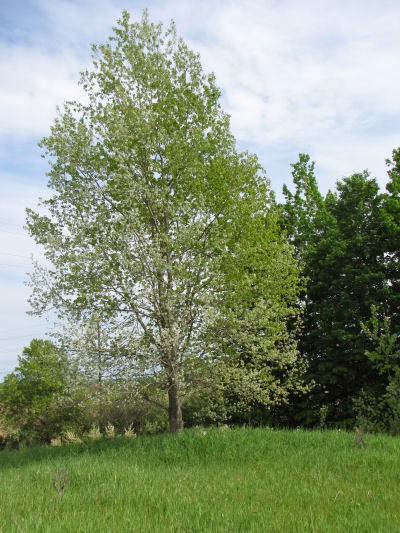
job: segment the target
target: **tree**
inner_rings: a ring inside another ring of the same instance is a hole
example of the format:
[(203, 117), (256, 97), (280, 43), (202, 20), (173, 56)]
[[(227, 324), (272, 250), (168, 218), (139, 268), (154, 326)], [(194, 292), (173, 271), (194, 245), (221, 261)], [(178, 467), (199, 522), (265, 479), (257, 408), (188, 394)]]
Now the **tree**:
[(400, 429), (400, 399), (399, 395), (400, 373), (399, 359), (400, 355), (400, 279), (399, 275), (400, 241), (400, 149), (394, 149), (392, 155), (392, 160), (387, 159), (389, 180), (386, 186), (387, 192), (381, 195), (381, 215), (383, 230), (380, 239), (383, 251), (382, 258), (382, 263), (385, 275), (385, 291), (381, 294), (381, 298), (372, 305), (370, 318), (362, 322), (362, 327), (369, 344), (365, 354), (376, 370), (379, 376), (379, 382), (383, 382), (387, 388), (378, 396), (365, 390), (356, 403), (358, 417), (364, 425), (373, 429), (388, 430), (399, 433)]
[[(312, 217), (300, 214), (297, 219), (307, 218), (306, 232), (295, 231), (296, 240), (303, 265), (303, 272), (307, 279), (307, 289), (304, 299), (304, 324), (300, 347), (303, 355), (310, 364), (310, 375), (317, 385), (312, 395), (315, 412), (324, 405), (329, 407), (328, 421), (351, 424), (354, 419), (352, 402), (363, 386), (377, 393), (382, 390), (383, 384), (365, 353), (368, 348), (368, 340), (361, 332), (361, 322), (369, 318), (371, 305), (387, 301), (387, 286), (385, 268), (385, 233), (382, 217), (382, 200), (377, 183), (365, 172), (350, 176), (337, 183), (337, 193), (329, 192)], [(313, 205), (315, 194), (310, 194), (305, 205)], [(292, 196), (287, 201), (292, 202)], [(300, 205), (299, 210), (305, 209)]]
[(400, 148), (392, 151), (392, 160), (387, 159), (389, 181), (386, 186), (387, 191), (383, 196), (382, 212), (385, 231), (385, 240), (386, 246), (385, 255), (386, 277), (390, 296), (388, 306), (382, 311), (390, 317), (392, 329), (400, 334), (400, 261)]
[(374, 364), (379, 373), (387, 376), (389, 380), (399, 372), (400, 347), (399, 334), (391, 332), (392, 328), (391, 320), (387, 315), (382, 318), (378, 316), (378, 311), (376, 305), (371, 306), (371, 319), (366, 323), (362, 323), (362, 328), (369, 339), (373, 341), (372, 349), (366, 351), (366, 355), (370, 361)]
[(134, 370), (133, 366), (132, 355), (129, 350), (129, 332), (124, 331), (124, 325), (119, 322), (115, 322), (108, 316), (103, 317), (98, 313), (94, 313), (79, 321), (64, 322), (61, 329), (54, 336), (58, 339), (58, 343), (70, 354), (71, 359), (75, 359), (83, 379), (89, 384), (96, 385), (99, 390), (108, 382), (112, 380), (119, 380), (132, 374)]
[[(220, 93), (212, 76), (203, 73), (199, 58), (178, 38), (173, 23), (165, 32), (160, 24), (151, 23), (146, 12), (139, 23), (131, 23), (127, 11), (123, 13), (108, 43), (93, 47), (93, 69), (82, 73), (81, 84), (87, 95), (87, 103), (69, 102), (64, 105), (42, 146), (50, 163), (49, 184), (53, 195), (40, 205), (48, 211), (43, 215), (28, 208), (27, 228), (53, 266), (47, 270), (38, 265), (32, 277), (33, 291), (31, 302), (35, 312), (40, 313), (48, 306), (54, 306), (61, 315), (84, 318), (95, 313), (111, 317), (129, 329), (130, 350), (140, 362), (144, 375), (157, 372), (160, 384), (167, 391), (170, 431), (178, 431), (183, 425), (181, 405), (185, 371), (196, 359), (209, 356), (209, 348), (202, 341), (212, 309), (226, 291), (222, 269), (226, 257), (232, 255), (232, 243), (242, 242), (247, 228), (265, 218), (273, 203), (268, 184), (255, 156), (237, 152), (227, 116), (219, 106)], [(267, 261), (268, 250), (262, 252)]]
[(48, 340), (34, 339), (29, 346), (24, 348), (15, 371), (6, 376), (0, 388), (0, 399), (6, 422), (20, 432), (22, 440), (29, 441), (49, 442), (52, 437), (60, 433), (63, 426), (72, 423), (77, 414), (75, 402), (71, 398), (70, 389), (73, 381), (74, 369), (65, 353)]
[[(297, 162), (291, 165), (294, 188), (293, 193), (285, 184), (282, 191), (286, 202), (281, 205), (282, 217), (282, 229), (287, 233), (289, 241), (293, 244), (303, 282), (302, 290), (298, 299), (298, 306), (302, 313), (302, 328), (296, 332), (302, 358), (305, 363), (309, 361), (309, 353), (304, 347), (304, 340), (307, 333), (312, 326), (309, 322), (310, 318), (310, 304), (309, 293), (314, 280), (311, 266), (316, 241), (321, 233), (334, 222), (326, 208), (324, 199), (318, 188), (317, 180), (315, 174), (315, 162), (311, 161), (309, 155), (301, 153)], [(315, 422), (315, 413), (319, 408), (313, 401), (313, 395), (308, 395), (297, 397), (290, 407), (280, 411), (279, 416), (288, 422), (293, 424)], [(315, 385), (315, 374), (308, 368), (305, 380), (310, 391)]]
[(292, 174), (295, 190), (293, 194), (285, 184), (283, 187), (283, 194), (285, 198), (285, 204), (282, 206), (284, 227), (291, 241), (294, 245), (300, 262), (304, 259), (304, 254), (307, 250), (307, 246), (311, 244), (312, 239), (317, 230), (318, 220), (324, 212), (324, 200), (319, 190), (314, 172), (315, 168), (315, 162), (311, 161), (309, 154), (299, 154), (299, 159), (297, 163), (292, 164)]
[[(296, 339), (301, 312), (297, 305), (302, 283), (293, 250), (281, 230), (278, 212), (272, 209), (266, 218), (247, 228), (245, 238), (236, 244), (233, 254), (226, 259), (224, 269), (226, 292), (220, 304), (218, 315), (212, 331), (214, 352), (218, 353), (216, 369), (221, 378), (228, 412), (233, 420), (243, 422), (270, 421), (274, 408), (288, 403), (290, 396), (304, 394), (309, 389), (304, 384), (306, 365), (299, 358)], [(264, 255), (268, 249), (268, 258)]]
[(310, 299), (309, 314), (312, 325), (305, 341), (309, 353), (313, 351), (311, 366), (316, 370), (325, 400), (331, 407), (332, 419), (352, 421), (352, 400), (363, 386), (379, 393), (382, 385), (365, 354), (368, 344), (361, 331), (361, 322), (369, 318), (371, 306), (387, 299), (387, 289), (384, 265), (383, 229), (381, 217), (381, 200), (378, 184), (365, 173), (346, 178), (337, 184), (338, 194), (327, 197), (326, 205), (335, 222), (318, 238), (310, 264), (313, 270), (313, 284), (309, 291)]

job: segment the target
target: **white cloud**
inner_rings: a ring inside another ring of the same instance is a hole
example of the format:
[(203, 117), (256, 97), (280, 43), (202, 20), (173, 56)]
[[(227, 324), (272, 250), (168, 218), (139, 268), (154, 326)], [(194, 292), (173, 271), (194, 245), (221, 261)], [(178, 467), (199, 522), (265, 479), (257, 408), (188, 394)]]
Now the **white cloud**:
[[(232, 125), (237, 138), (244, 144), (249, 143), (262, 157), (263, 161), (274, 159), (274, 151), (287, 152), (291, 146), (296, 159), (296, 151), (310, 151), (313, 158), (322, 161), (322, 188), (332, 187), (336, 179), (356, 169), (368, 167), (374, 172), (384, 170), (384, 160), (400, 142), (400, 72), (396, 67), (400, 53), (400, 33), (398, 29), (400, 6), (394, 2), (386, 2), (385, 6), (371, 2), (348, 2), (346, 6), (329, 2), (253, 2), (217, 5), (208, 18), (208, 33), (210, 40), (200, 44), (202, 56), (206, 65), (217, 73), (217, 81), (223, 86), (225, 107), (232, 117)], [(382, 115), (387, 118), (386, 130), (377, 131)]]
[(4, 173), (1, 175), (2, 187), (2, 194), (0, 198), (0, 221), (5, 222), (18, 226), (17, 230), (22, 232), (25, 221), (25, 208), (29, 206), (36, 206), (39, 197), (46, 196), (47, 191), (40, 182), (38, 185), (24, 181), (27, 177), (22, 177), (15, 175)]
[[(306, 3), (254, 1), (243, 2), (214, 2), (172, 1), (151, 7), (151, 18), (176, 19), (179, 32), (200, 52), (206, 68), (215, 71), (218, 84), (223, 87), (224, 105), (232, 117), (232, 127), (239, 140), (257, 146), (263, 156), (278, 143), (308, 147), (322, 147), (334, 132), (347, 136), (351, 132), (364, 136), (366, 127), (372, 128), (377, 114), (400, 114), (400, 72), (396, 68), (400, 51), (400, 35), (397, 22), (400, 10), (395, 2), (386, 2), (385, 9), (372, 2), (348, 2), (345, 7), (329, 2), (311, 1)], [(2, 109), (0, 123), (7, 134), (30, 134), (40, 136), (46, 132), (57, 105), (67, 98), (79, 98), (81, 94), (76, 85), (79, 70), (89, 63), (89, 45), (94, 39), (102, 41), (109, 35), (122, 7), (115, 3), (86, 1), (82, 3), (42, 0), (39, 5), (53, 30), (49, 40), (55, 43), (55, 54), (51, 46), (43, 47), (43, 36), (37, 37), (42, 46), (36, 49), (12, 48), (2, 55), (0, 63)], [(132, 18), (138, 18), (141, 9), (136, 8)], [(394, 147), (388, 145), (385, 155)]]
[(317, 170), (321, 175), (325, 175), (335, 169), (335, 179), (330, 183), (326, 183), (323, 189), (324, 193), (328, 187), (334, 189), (336, 181), (353, 173), (368, 170), (371, 176), (376, 178), (383, 191), (387, 180), (387, 166), (385, 162), (385, 158), (390, 158), (392, 150), (388, 148), (388, 144), (393, 147), (400, 144), (398, 136), (392, 135), (388, 135), (383, 138), (376, 136), (372, 136), (367, 139), (362, 139), (352, 138), (348, 140), (332, 138), (326, 142), (321, 142), (313, 156), (316, 161)]
[[(264, 128), (267, 142), (283, 136), (289, 140), (300, 133), (310, 136), (332, 126), (332, 121), (342, 127), (355, 127), (359, 116), (372, 107), (379, 112), (397, 112), (400, 108), (399, 90), (400, 86), (400, 73), (394, 71), (388, 84), (387, 73), (397, 65), (400, 49), (400, 35), (393, 31), (393, 22), (387, 17), (369, 19), (361, 9), (357, 16), (357, 21), (346, 18), (346, 14), (339, 8), (334, 12), (321, 14), (314, 10), (315, 4), (307, 11), (298, 3), (292, 5), (289, 10), (281, 9), (281, 3), (275, 9), (262, 2), (254, 2), (253, 10), (243, 3), (219, 12), (215, 24), (213, 44), (203, 46), (203, 54), (213, 66), (226, 91), (228, 104), (232, 104), (229, 95), (238, 88), (251, 97), (263, 97), (265, 113), (273, 119)], [(232, 115), (241, 115), (241, 106), (229, 105)]]
[(0, 134), (4, 136), (40, 137), (47, 132), (56, 112), (56, 106), (68, 99), (79, 99), (83, 94), (77, 83), (81, 69), (77, 60), (72, 56), (66, 53), (57, 55), (47, 54), (42, 50), (19, 46), (14, 47), (10, 46), (4, 50), (0, 58), (0, 99), (2, 103), (0, 110)]
[[(102, 41), (110, 35), (112, 26), (114, 26), (124, 7), (124, 3), (118, 0), (81, 0), (77, 1), (69, 0), (38, 0), (38, 5), (52, 30), (52, 40), (57, 48), (62, 49), (68, 48), (78, 55), (85, 58), (89, 57), (90, 46), (93, 42)], [(138, 15), (138, 11), (135, 8), (132, 14)]]

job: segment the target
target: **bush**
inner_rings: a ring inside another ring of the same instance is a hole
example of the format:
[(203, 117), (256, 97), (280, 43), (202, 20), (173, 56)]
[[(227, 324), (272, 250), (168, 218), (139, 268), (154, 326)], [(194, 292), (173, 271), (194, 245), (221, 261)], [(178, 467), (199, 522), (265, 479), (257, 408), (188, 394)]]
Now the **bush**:
[(356, 416), (356, 425), (364, 428), (365, 431), (372, 432), (388, 432), (395, 435), (400, 435), (400, 376), (397, 372), (389, 383), (384, 394), (378, 395), (363, 390), (360, 394), (354, 401), (354, 409)]

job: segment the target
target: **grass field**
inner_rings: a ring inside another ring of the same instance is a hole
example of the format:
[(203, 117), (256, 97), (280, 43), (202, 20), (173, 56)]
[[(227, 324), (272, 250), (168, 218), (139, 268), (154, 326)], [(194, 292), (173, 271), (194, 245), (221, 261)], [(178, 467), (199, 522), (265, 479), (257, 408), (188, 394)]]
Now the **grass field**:
[(0, 452), (0, 532), (7, 533), (16, 531), (65, 532), (236, 532), (291, 531), (400, 532), (400, 438), (368, 435), (365, 448), (354, 447), (354, 434), (337, 431), (293, 431), (237, 428), (233, 429), (191, 429), (175, 435), (146, 436), (135, 439), (117, 438), (55, 448), (47, 447)]

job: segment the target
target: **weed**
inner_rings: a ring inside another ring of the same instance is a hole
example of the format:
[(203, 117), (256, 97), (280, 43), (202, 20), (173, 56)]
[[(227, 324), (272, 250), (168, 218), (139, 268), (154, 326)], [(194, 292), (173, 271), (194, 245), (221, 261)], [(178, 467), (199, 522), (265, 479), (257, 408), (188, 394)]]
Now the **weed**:
[(82, 440), (72, 431), (68, 430), (62, 433), (62, 439), (66, 444), (70, 444), (76, 443), (74, 444), (82, 443)]
[(317, 531), (315, 529), (314, 521), (314, 517), (311, 507), (310, 508), (310, 519), (311, 531), (313, 532)]
[(364, 428), (361, 426), (354, 428), (354, 442), (353, 440), (354, 447), (361, 448), (365, 448), (365, 437)]
[(323, 405), (319, 410), (319, 425), (320, 429), (326, 429), (326, 421), (329, 409), (327, 405)]
[(115, 426), (110, 422), (108, 422), (104, 429), (105, 433), (108, 438), (112, 438), (115, 437)]
[(124, 436), (128, 438), (134, 438), (136, 437), (136, 433), (134, 429), (132, 422), (128, 427), (124, 428)]
[(102, 436), (98, 425), (94, 424), (92, 424), (91, 428), (87, 434), (87, 437), (92, 440), (97, 440), (101, 439)]
[(60, 499), (63, 497), (65, 488), (68, 478), (68, 472), (64, 469), (56, 469), (53, 475), (53, 487), (57, 494)]

